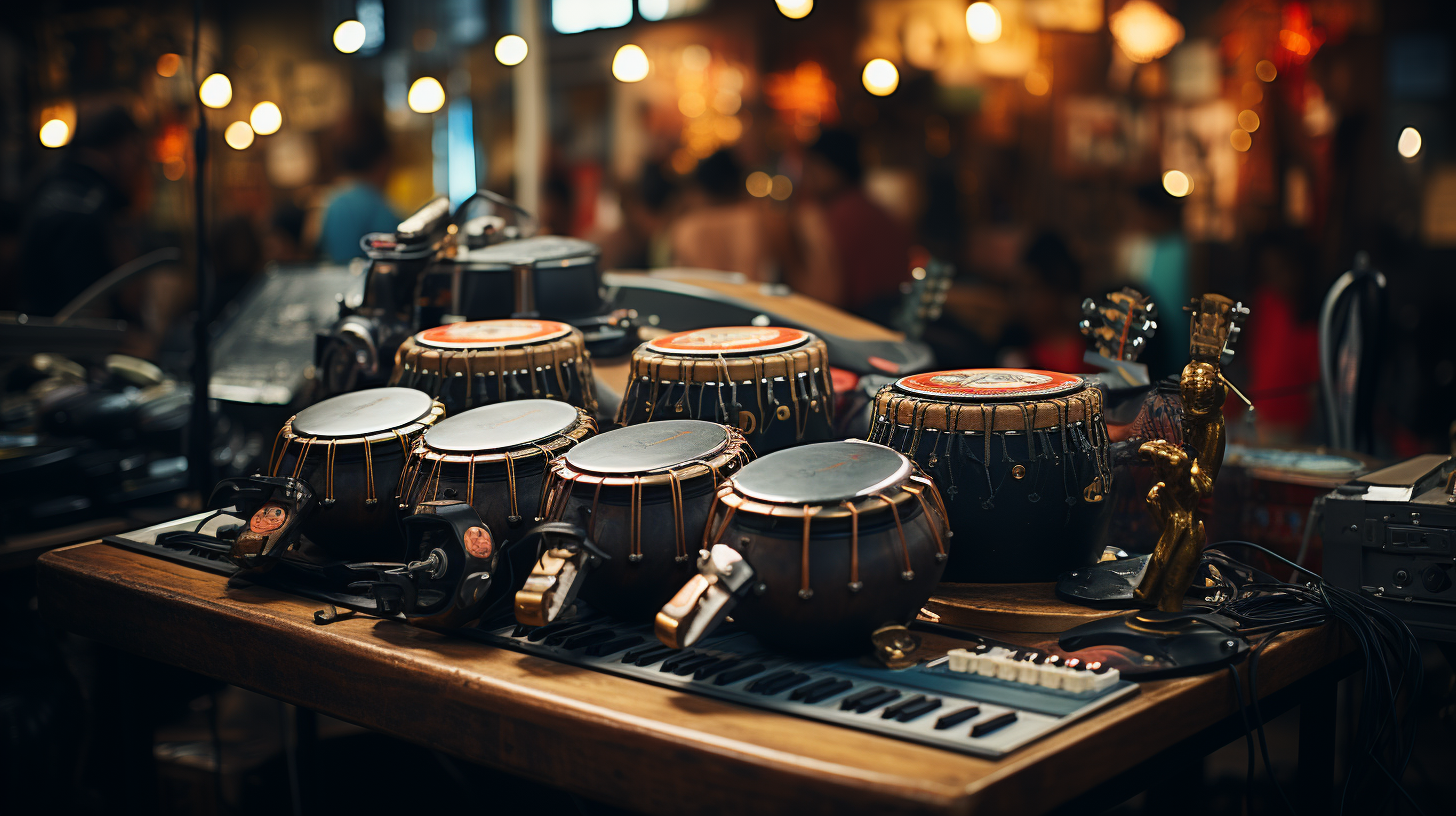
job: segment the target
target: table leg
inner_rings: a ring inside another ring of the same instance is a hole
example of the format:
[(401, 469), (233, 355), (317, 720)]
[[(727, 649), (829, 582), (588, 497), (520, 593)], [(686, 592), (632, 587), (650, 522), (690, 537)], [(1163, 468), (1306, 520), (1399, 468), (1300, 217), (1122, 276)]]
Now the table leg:
[(1297, 786), (1297, 800), (1306, 814), (1323, 814), (1331, 811), (1335, 781), (1336, 705), (1337, 681), (1314, 683), (1300, 704)]

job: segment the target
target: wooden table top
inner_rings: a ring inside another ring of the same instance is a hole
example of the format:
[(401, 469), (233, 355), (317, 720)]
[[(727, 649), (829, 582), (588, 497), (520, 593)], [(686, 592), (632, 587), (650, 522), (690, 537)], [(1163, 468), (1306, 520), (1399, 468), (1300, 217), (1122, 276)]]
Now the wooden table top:
[[(228, 589), (224, 577), (93, 542), (54, 551), (39, 559), (38, 588), (43, 611), (56, 624), (111, 645), (594, 799), (653, 814), (716, 813), (1040, 813), (1064, 802), (1238, 711), (1227, 672), (1144, 683), (1139, 694), (998, 760), (982, 759), (785, 715), (778, 715), (416, 629), (401, 623), (358, 616), (320, 627), (312, 619), (320, 603), (258, 587)], [(1260, 656), (1259, 691), (1266, 696), (1328, 664), (1350, 647), (1335, 626), (1282, 635)]]

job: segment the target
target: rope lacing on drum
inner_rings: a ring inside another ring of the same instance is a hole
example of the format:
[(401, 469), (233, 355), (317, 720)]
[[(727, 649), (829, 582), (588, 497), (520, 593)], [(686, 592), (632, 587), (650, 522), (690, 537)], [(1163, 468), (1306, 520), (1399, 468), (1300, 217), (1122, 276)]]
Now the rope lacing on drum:
[(631, 488), (630, 501), (629, 529), (630, 537), (630, 553), (627, 560), (634, 562), (640, 561), (642, 557), (640, 534), (641, 530), (641, 502), (643, 489), (640, 475), (634, 475)]
[(921, 506), (923, 514), (932, 533), (937, 549), (938, 556), (946, 556), (946, 549), (939, 530), (939, 526), (934, 522), (931, 516), (931, 509), (925, 500), (923, 493), (924, 488), (913, 488), (906, 485), (905, 490), (915, 496)]
[(984, 450), (984, 457), (981, 463), (986, 477), (988, 492), (988, 496), (982, 503), (982, 509), (990, 509), (994, 507), (996, 488), (991, 479), (990, 468), (991, 446), (991, 437), (993, 432), (995, 413), (994, 407), (982, 404), (980, 408), (982, 416), (982, 426)]
[(329, 443), (326, 449), (325, 478), (325, 495), (321, 503), (324, 506), (329, 506), (335, 503), (334, 492), (334, 482), (335, 464), (337, 453), (337, 444)]
[(854, 501), (846, 501), (842, 503), (849, 513), (851, 521), (851, 534), (850, 539), (851, 547), (849, 592), (859, 592), (863, 585), (859, 578), (859, 563), (858, 508)]
[(299, 479), (303, 469), (305, 462), (313, 444), (317, 440), (314, 438), (309, 438), (303, 441), (301, 451), (291, 475), (295, 479)]
[(603, 485), (603, 481), (598, 481), (594, 490), (590, 512), (589, 527), (589, 536), (593, 541), (597, 540), (597, 531), (599, 530), (598, 509), (601, 490)]
[(464, 375), (465, 407), (468, 408), (472, 406), (474, 394), (474, 384), (473, 373), (471, 367), (471, 354), (467, 353), (463, 358)]
[(681, 483), (676, 471), (669, 471), (669, 484), (674, 516), (674, 524), (676, 539), (676, 558), (679, 562), (687, 560), (687, 555), (684, 524), (683, 498)]
[(513, 524), (520, 520), (517, 496), (517, 484), (514, 466), (514, 458), (508, 449), (505, 453), (505, 459), (509, 496), (509, 506), (510, 510), (508, 520)]
[(813, 592), (811, 587), (810, 558), (811, 522), (818, 508), (805, 504), (803, 508), (803, 520), (801, 544), (801, 587), (798, 592), (800, 598), (806, 600), (812, 598)]
[[(268, 470), (268, 476), (278, 476), (277, 472), (287, 451), (287, 444), (282, 445), (282, 454), (279, 456), (279, 443), (282, 439), (285, 433), (289, 432), (291, 428), (291, 420), (283, 426), (275, 437), (275, 440), (270, 451)], [(278, 456), (275, 462), (275, 455)]]
[(890, 507), (896, 527), (900, 543), (904, 564), (904, 570), (901, 574), (901, 578), (908, 581), (914, 579), (914, 573), (912, 568), (908, 546), (897, 505), (889, 498), (882, 493), (874, 495)]
[[(467, 466), (466, 489), (466, 504), (473, 507), (474, 476), (477, 454), (472, 452), (469, 457)], [(512, 496), (514, 504), (514, 490)]]

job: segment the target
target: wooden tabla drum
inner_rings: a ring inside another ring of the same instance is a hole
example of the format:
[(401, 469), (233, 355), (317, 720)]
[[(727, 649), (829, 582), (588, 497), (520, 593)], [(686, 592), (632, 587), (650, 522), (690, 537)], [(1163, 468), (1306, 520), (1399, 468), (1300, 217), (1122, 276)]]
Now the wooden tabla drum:
[(630, 381), (616, 420), (622, 426), (663, 419), (690, 418), (737, 426), (755, 452), (764, 453), (798, 444), (833, 439), (834, 396), (825, 343), (810, 333), (792, 328), (743, 326), (702, 329), (667, 335), (645, 343), (633, 352)]
[(1038, 370), (1004, 369), (964, 369), (912, 375), (880, 390), (874, 401), (870, 439), (907, 454), (932, 476), (943, 495), (955, 537), (944, 580), (955, 582), (1035, 582), (1056, 580), (1060, 573), (1092, 564), (1099, 559), (1098, 523), (1112, 479), (1101, 392), (1078, 376)]
[(444, 415), (444, 406), (426, 394), (411, 389), (383, 387), (339, 395), (304, 409), (283, 425), (270, 453), (268, 475), (301, 479), (311, 487), (319, 502), (300, 531), (331, 558), (351, 561), (398, 560), (403, 544), (397, 525), (396, 497), (408, 455), (418, 437)]
[(667, 420), (605, 432), (576, 446), (555, 461), (547, 478), (545, 519), (585, 524), (590, 541), (609, 558), (588, 566), (583, 555), (548, 549), (517, 597), (516, 618), (529, 626), (551, 622), (577, 594), (595, 610), (629, 620), (648, 620), (691, 573), (717, 487), (751, 459), (741, 434), (731, 427), (695, 420)]
[(883, 626), (903, 624), (913, 618), (935, 589), (946, 563), (949, 534), (942, 505), (932, 481), (907, 457), (882, 445), (854, 440), (809, 445), (768, 455), (748, 465), (718, 491), (697, 574), (657, 613), (657, 636), (670, 647), (689, 647), (708, 634), (730, 613), (739, 624), (768, 645), (798, 654), (868, 651), (872, 633)]
[(448, 417), (426, 431), (413, 447), (399, 498), (400, 509), (408, 516), (423, 502), (458, 499), (472, 506), (498, 541), (520, 537), (513, 532), (541, 515), (542, 488), (546, 470), (556, 457), (596, 432), (595, 422), (584, 409), (553, 400), (520, 400), (476, 408)]
[(591, 366), (580, 331), (562, 322), (531, 319), (511, 319), (452, 323), (419, 332), (401, 344), (389, 384), (420, 390), (442, 401), (451, 416), (469, 408), (520, 399), (549, 399), (562, 401), (594, 413), (596, 409)]

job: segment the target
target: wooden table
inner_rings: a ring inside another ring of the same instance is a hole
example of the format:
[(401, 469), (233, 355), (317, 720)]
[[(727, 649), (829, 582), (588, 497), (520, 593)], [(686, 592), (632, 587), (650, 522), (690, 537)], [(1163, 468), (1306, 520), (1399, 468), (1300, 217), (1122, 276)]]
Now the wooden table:
[[(1129, 772), (1135, 785), (1144, 762), (1170, 756), (1176, 746), (1213, 739), (1210, 751), (1243, 731), (1218, 732), (1240, 718), (1228, 672), (1142, 684), (1142, 693), (995, 762), (806, 720), (763, 712), (361, 616), (319, 627), (312, 620), (319, 603), (261, 588), (228, 589), (223, 577), (93, 542), (47, 553), (39, 561), (38, 588), (43, 611), (56, 624), (115, 647), (264, 693), (286, 701), (604, 802), (653, 814), (1044, 813), (1089, 792), (1110, 791)], [(1334, 682), (1349, 671), (1347, 637), (1328, 627), (1281, 636), (1260, 658), (1259, 684), (1266, 719), (1297, 697), (1306, 708), (1300, 742), (1321, 749), (1301, 758), (1306, 801), (1317, 807), (1332, 785)]]

